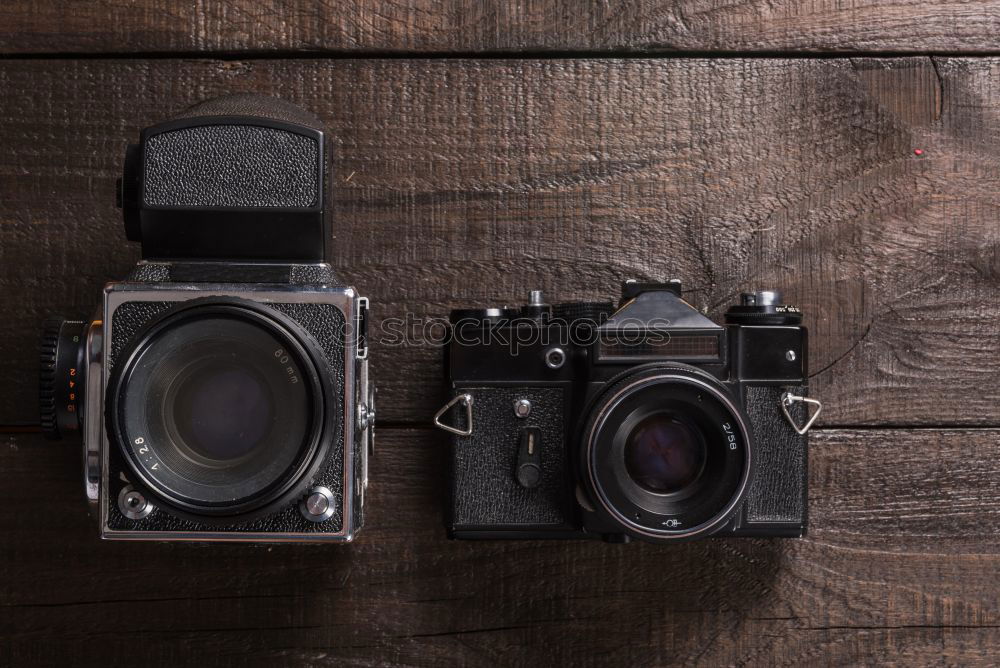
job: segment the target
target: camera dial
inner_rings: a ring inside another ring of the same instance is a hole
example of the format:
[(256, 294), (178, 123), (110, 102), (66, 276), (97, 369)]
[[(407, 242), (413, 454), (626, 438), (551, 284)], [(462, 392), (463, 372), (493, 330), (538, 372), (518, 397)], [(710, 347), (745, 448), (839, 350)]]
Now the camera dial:
[(726, 314), (726, 324), (755, 325), (799, 325), (802, 320), (802, 313), (797, 307), (783, 303), (781, 291), (776, 290), (762, 290), (753, 292), (741, 294), (739, 303), (731, 307)]
[(540, 320), (545, 320), (552, 314), (552, 307), (546, 303), (544, 295), (541, 290), (530, 290), (528, 303), (521, 308), (519, 317)]
[(82, 421), (80, 415), (85, 382), (85, 342), (86, 322), (53, 318), (43, 324), (40, 354), (40, 407), (42, 431), (48, 439), (55, 440), (80, 432)]

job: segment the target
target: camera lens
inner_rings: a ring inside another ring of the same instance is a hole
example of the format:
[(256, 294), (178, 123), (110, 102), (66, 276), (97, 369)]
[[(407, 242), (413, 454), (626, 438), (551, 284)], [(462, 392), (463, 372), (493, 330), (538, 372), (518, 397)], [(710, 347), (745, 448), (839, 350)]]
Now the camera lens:
[(585, 428), (583, 442), (586, 477), (596, 501), (627, 531), (649, 540), (670, 540), (708, 534), (734, 513), (747, 488), (750, 472), (751, 441), (742, 410), (723, 383), (694, 367), (679, 364), (638, 369), (612, 385), (598, 401)]
[(653, 493), (666, 494), (677, 492), (687, 487), (701, 475), (706, 459), (706, 444), (698, 431), (676, 417), (668, 414), (656, 413), (643, 419), (634, 427), (626, 438), (624, 449), (625, 466), (628, 473), (639, 486)]
[(325, 410), (317, 366), (287, 322), (274, 315), (232, 306), (202, 306), (185, 309), (155, 325), (133, 350), (117, 383), (112, 385), (115, 419), (113, 427), (129, 464), (161, 502), (195, 514), (228, 515), (241, 514), (275, 501), (303, 482), (304, 477), (318, 457)]
[(220, 461), (238, 459), (248, 454), (263, 441), (273, 420), (274, 399), (267, 385), (267, 380), (251, 368), (238, 366), (231, 360), (209, 360), (181, 383), (174, 383), (177, 387), (172, 400), (173, 408), (166, 415), (168, 428), (177, 436), (177, 440), (188, 445), (194, 453), (209, 460)]

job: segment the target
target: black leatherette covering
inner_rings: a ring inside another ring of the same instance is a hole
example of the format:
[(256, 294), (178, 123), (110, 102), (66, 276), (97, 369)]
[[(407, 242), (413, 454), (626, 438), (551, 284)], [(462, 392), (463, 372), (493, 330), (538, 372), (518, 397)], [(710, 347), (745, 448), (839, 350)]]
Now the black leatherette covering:
[[(479, 525), (523, 526), (560, 524), (567, 521), (566, 513), (571, 493), (567, 478), (566, 444), (564, 440), (565, 400), (563, 389), (536, 387), (510, 388), (487, 387), (483, 388), (463, 388), (459, 391), (473, 395), (473, 433), (470, 437), (455, 436), (452, 440), (452, 523), (455, 527)], [(518, 484), (514, 475), (521, 429), (535, 426), (542, 431), (541, 458), (542, 480), (538, 487), (529, 490)], [(514, 402), (525, 398), (533, 404), (529, 416), (521, 420), (514, 415)], [(464, 411), (457, 408), (449, 418), (456, 422), (464, 421)]]

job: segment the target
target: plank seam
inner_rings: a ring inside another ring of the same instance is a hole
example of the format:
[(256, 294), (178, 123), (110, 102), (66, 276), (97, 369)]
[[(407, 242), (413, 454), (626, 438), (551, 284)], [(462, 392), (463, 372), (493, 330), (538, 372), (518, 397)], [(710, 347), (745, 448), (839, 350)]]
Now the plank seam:
[(908, 51), (894, 50), (883, 51), (877, 50), (837, 51), (781, 50), (733, 51), (727, 50), (651, 50), (646, 51), (556, 50), (494, 51), (384, 51), (378, 50), (336, 51), (157, 51), (115, 52), (102, 51), (88, 52), (75, 51), (24, 53), (0, 52), (0, 60), (211, 60), (234, 61), (279, 60), (566, 60), (578, 59), (599, 60), (697, 59), (732, 60), (780, 59), (797, 60), (850, 60), (854, 58), (904, 59), (918, 57), (941, 58), (984, 58), (1000, 56), (1000, 49), (992, 49), (961, 51), (937, 50)]

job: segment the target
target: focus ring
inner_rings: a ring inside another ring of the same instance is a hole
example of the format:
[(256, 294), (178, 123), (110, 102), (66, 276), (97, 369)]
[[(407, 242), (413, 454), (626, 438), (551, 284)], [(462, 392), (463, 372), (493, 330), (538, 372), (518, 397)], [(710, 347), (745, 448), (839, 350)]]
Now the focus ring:
[(54, 440), (61, 438), (57, 421), (56, 398), (56, 366), (59, 335), (63, 322), (63, 318), (54, 318), (46, 320), (43, 324), (39, 355), (40, 371), (39, 386), (40, 418), (42, 431), (47, 438)]
[(60, 319), (48, 319), (44, 324), (40, 348), (39, 404), (41, 428), (48, 439), (56, 440), (80, 430), (79, 401), (78, 397), (82, 396), (84, 372), (82, 353), (86, 323), (79, 321), (71, 321)]

